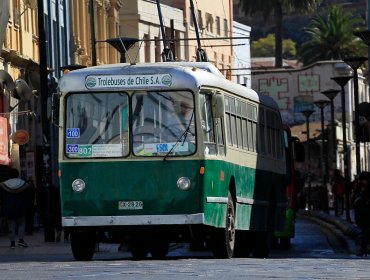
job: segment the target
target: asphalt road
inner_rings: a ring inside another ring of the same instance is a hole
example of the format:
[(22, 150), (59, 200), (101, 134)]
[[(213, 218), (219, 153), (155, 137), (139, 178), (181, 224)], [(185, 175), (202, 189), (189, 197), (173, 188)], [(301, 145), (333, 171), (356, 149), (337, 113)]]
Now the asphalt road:
[[(266, 259), (248, 258), (214, 259), (210, 251), (190, 251), (188, 245), (178, 246), (173, 246), (168, 259), (159, 261), (149, 258), (142, 261), (133, 261), (129, 252), (118, 252), (118, 244), (102, 244), (93, 261), (87, 262), (78, 262), (74, 261), (68, 244), (60, 243), (37, 248), (22, 248), (18, 247), (11, 253), (7, 252), (8, 248), (0, 247), (0, 279), (22, 280), (27, 279), (114, 279), (154, 279), (158, 280), (173, 279), (233, 279), (370, 279), (370, 273), (368, 269), (370, 262), (370, 258), (360, 258), (348, 253), (339, 240), (329, 232), (308, 220), (298, 219), (296, 237), (292, 240), (292, 250), (273, 250), (270, 258)], [(39, 252), (44, 250), (43, 255)]]

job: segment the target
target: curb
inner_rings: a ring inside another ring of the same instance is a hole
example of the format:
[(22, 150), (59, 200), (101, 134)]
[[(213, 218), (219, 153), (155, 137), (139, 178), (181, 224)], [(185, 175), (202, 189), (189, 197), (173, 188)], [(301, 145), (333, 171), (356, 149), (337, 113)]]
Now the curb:
[(361, 230), (355, 225), (341, 218), (330, 215), (322, 211), (297, 211), (297, 217), (308, 219), (318, 224), (324, 228), (330, 231), (338, 239), (342, 246), (346, 248), (347, 251), (351, 254), (355, 254), (357, 250), (357, 245), (358, 241), (361, 234)]

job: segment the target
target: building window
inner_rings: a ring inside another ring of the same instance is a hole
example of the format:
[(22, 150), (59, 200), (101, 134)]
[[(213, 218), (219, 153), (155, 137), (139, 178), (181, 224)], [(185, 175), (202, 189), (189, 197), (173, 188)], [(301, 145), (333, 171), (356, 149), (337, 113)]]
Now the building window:
[(216, 16), (216, 29), (217, 35), (220, 35), (221, 33), (220, 21), (220, 17), (218, 16)]
[(36, 13), (35, 10), (31, 10), (31, 20), (32, 30), (32, 34), (36, 35), (38, 38), (38, 18)]
[(213, 25), (214, 21), (212, 15), (208, 13), (206, 13), (206, 30), (209, 32), (213, 33)]
[(198, 10), (198, 16), (197, 21), (198, 19), (198, 25), (199, 29), (203, 29), (204, 28), (203, 23), (202, 14), (201, 10)]
[(24, 29), (26, 32), (30, 32), (30, 23), (29, 16), (30, 10), (28, 9), (26, 9), (23, 14), (24, 18)]
[(190, 20), (190, 26), (193, 27), (194, 27), (194, 20), (192, 14), (192, 12), (191, 8), (189, 8), (190, 12), (189, 10)]
[(14, 26), (15, 26), (19, 27), (20, 23), (20, 4), (18, 0), (14, 0), (13, 3), (13, 22)]
[(228, 23), (227, 19), (224, 19), (224, 36), (227, 37), (228, 37)]

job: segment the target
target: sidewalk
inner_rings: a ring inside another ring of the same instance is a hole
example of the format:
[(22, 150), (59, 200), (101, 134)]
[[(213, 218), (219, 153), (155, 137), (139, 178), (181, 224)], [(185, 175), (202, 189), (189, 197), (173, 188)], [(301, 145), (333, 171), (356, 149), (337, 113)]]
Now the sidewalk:
[(338, 217), (335, 216), (333, 210), (330, 210), (328, 214), (323, 211), (309, 211), (301, 210), (297, 212), (297, 217), (302, 218), (308, 219), (331, 231), (342, 243), (347, 249), (350, 254), (355, 254), (358, 250), (358, 244), (361, 232), (354, 222), (354, 212), (351, 208), (350, 212), (351, 222), (347, 222), (345, 213)]
[[(16, 246), (14, 249), (10, 248), (10, 242), (7, 235), (6, 236), (3, 232), (0, 236), (0, 256), (11, 255), (11, 256), (18, 255), (70, 255), (73, 261), (73, 257), (70, 242), (64, 240), (63, 235), (60, 242), (45, 242), (44, 233), (43, 227), (39, 229), (34, 231), (33, 235), (26, 234), (24, 238), (26, 242), (29, 246), (26, 248), (21, 247), (17, 245), (17, 239), (16, 242)], [(101, 243), (96, 248), (96, 253), (119, 253), (118, 248), (120, 244), (109, 244)]]
[(9, 254), (13, 255), (16, 254), (46, 254), (44, 255), (53, 254), (67, 254), (71, 253), (70, 244), (62, 242), (44, 242), (44, 234), (43, 229), (38, 229), (31, 235), (26, 234), (24, 238), (29, 247), (25, 248), (18, 246), (17, 243), (18, 240), (16, 238), (16, 245), (15, 249), (10, 248), (10, 242), (8, 237), (5, 233), (1, 233), (0, 238), (0, 255), (4, 255)]

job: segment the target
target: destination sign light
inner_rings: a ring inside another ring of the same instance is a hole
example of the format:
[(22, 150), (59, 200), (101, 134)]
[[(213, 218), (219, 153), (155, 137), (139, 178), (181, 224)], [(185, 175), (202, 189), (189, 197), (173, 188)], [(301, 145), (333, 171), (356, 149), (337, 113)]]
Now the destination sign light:
[(123, 87), (126, 88), (159, 87), (170, 87), (172, 83), (172, 76), (169, 74), (147, 74), (145, 75), (95, 75), (87, 76), (85, 81), (85, 85), (87, 89), (112, 88), (119, 88)]

